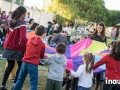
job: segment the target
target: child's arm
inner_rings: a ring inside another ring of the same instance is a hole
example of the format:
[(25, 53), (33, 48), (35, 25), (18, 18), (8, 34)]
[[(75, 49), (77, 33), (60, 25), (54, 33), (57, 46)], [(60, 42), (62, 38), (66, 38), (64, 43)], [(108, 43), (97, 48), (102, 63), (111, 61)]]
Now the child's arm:
[(50, 56), (49, 58), (45, 59), (44, 60), (44, 64), (46, 65), (50, 65), (51, 60), (52, 60)]
[(81, 75), (83, 71), (83, 67), (81, 66), (80, 65), (77, 71), (78, 72), (71, 71), (71, 76), (76, 77), (82, 76)]
[(106, 63), (107, 62), (106, 59), (107, 61), (106, 57), (107, 56), (104, 57), (94, 65), (94, 69), (95, 69), (100, 66)]

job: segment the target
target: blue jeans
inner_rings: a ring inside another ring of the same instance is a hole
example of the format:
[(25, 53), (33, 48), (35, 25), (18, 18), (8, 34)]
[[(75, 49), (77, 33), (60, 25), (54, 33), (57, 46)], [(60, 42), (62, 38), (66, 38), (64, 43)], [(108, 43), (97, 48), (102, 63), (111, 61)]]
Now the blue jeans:
[(90, 90), (90, 88), (86, 88), (81, 86), (78, 86), (78, 90)]
[(38, 78), (38, 66), (24, 62), (23, 61), (22, 65), (19, 75), (18, 79), (14, 87), (13, 86), (13, 90), (21, 90), (22, 87), (25, 79), (27, 75), (28, 74), (29, 74), (30, 80), (30, 90), (37, 90)]

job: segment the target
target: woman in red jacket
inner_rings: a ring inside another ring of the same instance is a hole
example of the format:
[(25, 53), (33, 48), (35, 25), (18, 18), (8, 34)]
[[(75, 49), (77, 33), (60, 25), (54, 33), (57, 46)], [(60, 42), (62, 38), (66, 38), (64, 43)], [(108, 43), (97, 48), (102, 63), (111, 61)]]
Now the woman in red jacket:
[[(120, 42), (113, 41), (110, 45), (110, 54), (109, 54), (104, 57), (94, 65), (94, 69), (95, 69), (100, 66), (104, 64), (106, 64), (106, 80), (103, 87), (103, 90), (120, 90), (120, 87), (118, 83), (117, 82), (118, 79), (120, 82)], [(116, 82), (115, 84), (115, 82), (110, 84), (110, 82), (108, 82), (113, 80), (117, 81)]]
[(5, 48), (3, 52), (3, 57), (7, 59), (8, 65), (5, 71), (1, 87), (0, 86), (0, 90), (8, 90), (5, 87), (7, 80), (14, 66), (15, 62), (15, 60), (17, 61), (18, 65), (18, 70), (17, 70), (15, 79), (14, 83), (16, 83), (20, 69), (21, 68), (22, 60), (24, 54), (27, 41), (26, 36), (26, 23), (24, 21), (26, 15), (27, 9), (22, 6), (18, 7), (13, 13), (11, 18), (12, 18), (9, 24), (9, 29), (7, 31), (7, 36), (4, 43), (4, 48)]

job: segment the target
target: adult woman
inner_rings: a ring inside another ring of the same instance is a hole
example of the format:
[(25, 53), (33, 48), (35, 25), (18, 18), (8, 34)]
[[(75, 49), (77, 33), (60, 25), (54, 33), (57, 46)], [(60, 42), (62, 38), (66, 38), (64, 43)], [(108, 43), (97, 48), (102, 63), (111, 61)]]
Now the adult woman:
[(112, 81), (119, 80), (120, 80), (120, 42), (113, 41), (110, 45), (110, 54), (109, 54), (104, 57), (94, 65), (94, 69), (95, 69), (100, 66), (104, 64), (106, 64), (106, 80), (103, 87), (103, 90), (120, 90), (120, 86), (119, 83), (113, 84), (115, 83), (111, 84), (108, 83), (110, 83), (109, 80), (114, 80)]
[[(106, 43), (107, 46), (107, 39), (105, 35), (105, 24), (103, 23), (99, 23), (97, 26), (97, 27), (91, 38), (91, 39), (101, 42)], [(95, 90), (99, 90), (98, 89), (100, 85), (100, 90), (102, 90), (104, 79), (103, 75), (104, 76), (103, 74), (105, 74), (105, 72), (101, 72), (101, 73), (96, 74), (96, 85)]]
[(97, 27), (91, 38), (92, 39), (97, 41), (102, 42), (107, 44), (107, 39), (105, 35), (105, 24), (103, 23), (99, 23), (97, 26)]
[(61, 33), (57, 35), (53, 38), (53, 41), (56, 45), (60, 43), (64, 43), (64, 44), (68, 45), (68, 40), (67, 36), (68, 34), (66, 30), (63, 30), (62, 33)]
[(15, 62), (16, 59), (18, 66), (18, 71), (17, 69), (15, 80), (14, 82), (15, 84), (18, 77), (19, 72), (21, 67), (22, 61), (21, 61), (24, 54), (26, 42), (27, 42), (26, 35), (26, 25), (24, 21), (26, 14), (27, 10), (22, 6), (19, 7), (13, 12), (11, 19), (12, 17), (12, 19), (9, 24), (9, 29), (7, 31), (7, 36), (4, 43), (4, 48), (5, 48), (3, 52), (3, 57), (7, 59), (8, 65), (5, 71), (1, 87), (0, 86), (0, 90), (8, 90), (5, 87), (7, 80), (14, 66)]

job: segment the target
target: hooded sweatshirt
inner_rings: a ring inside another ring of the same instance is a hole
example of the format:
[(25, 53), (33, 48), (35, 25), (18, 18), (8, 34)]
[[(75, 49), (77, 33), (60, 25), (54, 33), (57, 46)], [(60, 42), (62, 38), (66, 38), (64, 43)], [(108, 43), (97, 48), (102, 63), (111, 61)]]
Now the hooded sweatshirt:
[(63, 55), (56, 54), (52, 56), (48, 59), (48, 61), (50, 66), (49, 69), (48, 75), (48, 79), (50, 79), (58, 81), (63, 81), (63, 78), (64, 72), (66, 68), (66, 60)]
[(26, 48), (26, 51), (23, 58), (23, 61), (31, 64), (38, 65), (39, 65), (39, 62), (40, 58), (44, 58), (45, 49), (45, 45), (40, 38), (39, 38), (35, 36), (33, 37), (32, 38), (28, 40)]
[(27, 43), (26, 32), (26, 23), (24, 21), (20, 20), (11, 20), (9, 24), (10, 26), (8, 30), (7, 31), (7, 36), (4, 43), (4, 48), (8, 49), (21, 51), (25, 51), (26, 43)]

